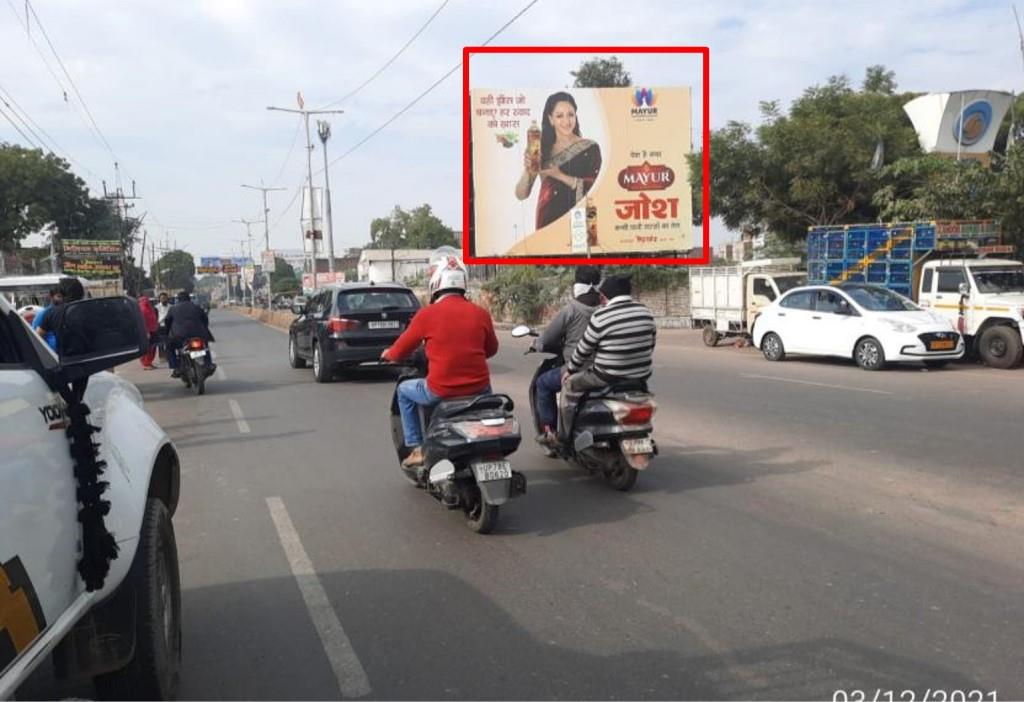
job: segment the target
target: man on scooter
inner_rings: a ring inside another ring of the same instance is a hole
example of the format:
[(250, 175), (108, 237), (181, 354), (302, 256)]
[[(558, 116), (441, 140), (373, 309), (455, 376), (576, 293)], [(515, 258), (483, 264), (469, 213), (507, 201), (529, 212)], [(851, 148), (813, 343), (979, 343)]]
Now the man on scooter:
[(583, 393), (622, 383), (646, 381), (652, 374), (654, 349), (656, 340), (656, 326), (649, 308), (631, 298), (631, 280), (629, 275), (613, 275), (605, 279), (600, 287), (603, 306), (592, 314), (585, 332), (566, 365), (563, 374), (563, 384), (568, 392), (566, 406), (567, 412), (574, 413), (574, 404)]
[[(595, 266), (580, 266), (576, 268), (572, 300), (562, 307), (533, 344), (534, 351), (561, 354), (564, 363), (568, 363), (578, 343), (586, 331), (591, 315), (600, 303), (600, 294), (597, 287), (600, 281), (600, 270)], [(560, 365), (543, 373), (536, 380), (536, 405), (542, 432), (537, 438), (538, 442), (552, 448), (558, 441), (555, 430), (557, 426), (557, 394), (561, 390), (563, 369)]]
[(428, 363), (427, 378), (406, 380), (399, 385), (398, 398), (405, 444), (412, 451), (402, 465), (409, 468), (424, 464), (422, 427), (418, 410), (419, 406), (432, 406), (447, 398), (477, 395), (490, 392), (490, 380), (487, 359), (497, 354), (498, 342), (489, 312), (465, 299), (468, 273), (452, 247), (442, 247), (432, 257), (428, 271), (431, 304), (417, 313), (405, 331), (382, 355), (383, 360), (397, 362), (412, 355), (423, 342)]

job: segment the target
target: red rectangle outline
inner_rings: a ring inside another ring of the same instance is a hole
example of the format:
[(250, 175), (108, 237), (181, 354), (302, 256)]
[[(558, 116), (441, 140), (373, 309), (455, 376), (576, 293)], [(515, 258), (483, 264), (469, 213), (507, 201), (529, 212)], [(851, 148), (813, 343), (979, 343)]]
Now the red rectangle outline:
[[(462, 73), (463, 77), (463, 257), (466, 264), (522, 265), (584, 265), (588, 264), (613, 265), (695, 265), (710, 263), (710, 164), (709, 160), (710, 140), (710, 110), (709, 106), (710, 76), (710, 49), (706, 46), (612, 46), (590, 47), (554, 46), (465, 46), (463, 50)], [(702, 59), (703, 106), (702, 153), (702, 205), (703, 257), (630, 258), (544, 257), (475, 257), (470, 254), (469, 236), (470, 108), (469, 96), (470, 92), (469, 66), (470, 56), (475, 53), (674, 53), (700, 54)]]

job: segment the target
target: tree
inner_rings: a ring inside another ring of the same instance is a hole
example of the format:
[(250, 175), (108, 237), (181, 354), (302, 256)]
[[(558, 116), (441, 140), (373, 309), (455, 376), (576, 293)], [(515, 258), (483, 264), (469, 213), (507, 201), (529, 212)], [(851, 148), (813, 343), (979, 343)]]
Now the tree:
[(282, 294), (293, 293), (301, 290), (301, 282), (296, 273), (294, 268), (283, 259), (279, 257), (275, 257), (275, 270), (270, 275), (272, 294)]
[(372, 220), (370, 229), (371, 241), (367, 248), (383, 249), (400, 248), (423, 249), (432, 249), (445, 245), (460, 247), (462, 243), (457, 241), (453, 230), (442, 222), (433, 212), (429, 204), (424, 204), (407, 212), (397, 205), (389, 216)]
[[(764, 109), (764, 122), (757, 128), (736, 121), (713, 133), (711, 147), (711, 215), (722, 217), (727, 226), (774, 232), (791, 241), (803, 240), (808, 226), (873, 221), (880, 215), (874, 194), (882, 185), (877, 157), (882, 154), (884, 163), (891, 163), (905, 157), (921, 155), (916, 133), (901, 108), (910, 96), (886, 92), (895, 89), (894, 76), (879, 65), (869, 68), (864, 84), (873, 90), (854, 91), (845, 76), (833, 76), (823, 85), (811, 86), (794, 102), (785, 116), (776, 109)], [(691, 156), (691, 172), (699, 175), (700, 153)]]
[(66, 223), (70, 227), (76, 215), (88, 211), (89, 195), (84, 182), (70, 171), (67, 162), (52, 154), (44, 154), (41, 150), (0, 143), (0, 248), (12, 248), (28, 235), (50, 229), (63, 227)]
[(632, 79), (619, 59), (614, 57), (595, 59), (582, 62), (576, 71), (569, 71), (574, 78), (574, 88), (628, 87), (632, 85)]
[(194, 259), (190, 253), (180, 250), (172, 250), (165, 254), (157, 260), (152, 268), (151, 273), (162, 288), (171, 289), (182, 289), (189, 292), (193, 291), (195, 270)]

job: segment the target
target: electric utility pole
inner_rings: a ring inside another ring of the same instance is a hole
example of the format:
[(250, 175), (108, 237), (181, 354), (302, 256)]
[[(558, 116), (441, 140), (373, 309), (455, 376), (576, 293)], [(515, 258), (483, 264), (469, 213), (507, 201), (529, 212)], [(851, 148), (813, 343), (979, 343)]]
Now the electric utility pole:
[(307, 145), (307, 184), (309, 195), (309, 212), (311, 232), (305, 236), (311, 237), (311, 267), (312, 285), (315, 290), (317, 284), (316, 257), (316, 247), (315, 230), (312, 230), (314, 216), (314, 195), (311, 163), (313, 146), (311, 139), (309, 125), (309, 115), (314, 114), (342, 114), (344, 110), (306, 110), (304, 101), (301, 91), (297, 95), (298, 109), (285, 108), (273, 106), (267, 106), (268, 110), (285, 112), (302, 115), (304, 120)]
[(134, 233), (129, 230), (129, 210), (136, 206), (128, 201), (142, 199), (137, 195), (135, 180), (132, 181), (132, 190), (130, 196), (125, 194), (121, 186), (119, 164), (115, 161), (115, 187), (113, 191), (108, 192), (105, 180), (101, 181), (103, 189), (103, 199), (112, 203), (118, 216), (122, 218), (122, 226), (120, 246), (121, 252), (122, 284), (127, 280), (129, 254), (134, 246)]
[[(248, 259), (252, 262), (253, 270), (253, 283), (255, 280), (255, 262), (253, 258), (253, 239), (251, 231), (251, 225), (259, 222), (259, 220), (249, 220), (242, 218), (233, 222), (245, 224), (247, 235), (246, 239), (239, 240), (241, 245), (242, 256), (245, 257), (244, 243), (248, 242)], [(254, 285), (249, 284), (250, 298), (250, 308), (254, 303)], [(245, 288), (244, 273), (242, 276), (243, 288), (243, 293)]]
[[(263, 212), (264, 216), (263, 220), (265, 227), (265, 251), (270, 252), (271, 250), (269, 238), (269, 208), (267, 204), (267, 192), (272, 191), (283, 191), (287, 188), (278, 188), (241, 184), (241, 187), (261, 191), (263, 199)], [(264, 272), (267, 276), (267, 305), (268, 311), (272, 309), (272, 293), (269, 274), (265, 270)]]
[(323, 145), (325, 187), (324, 192), (324, 205), (327, 228), (329, 266), (329, 272), (335, 274), (335, 261), (333, 241), (333, 226), (331, 204), (331, 195), (329, 181), (329, 165), (327, 153), (327, 142), (331, 135), (331, 128), (329, 123), (324, 120), (317, 120), (318, 135)]

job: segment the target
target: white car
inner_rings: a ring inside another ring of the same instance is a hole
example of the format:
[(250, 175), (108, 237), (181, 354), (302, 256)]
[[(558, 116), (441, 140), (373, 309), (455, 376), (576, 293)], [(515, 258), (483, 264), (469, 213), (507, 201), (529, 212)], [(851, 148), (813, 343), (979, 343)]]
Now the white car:
[(793, 289), (765, 308), (754, 323), (753, 341), (768, 361), (780, 361), (788, 354), (805, 354), (852, 358), (864, 370), (880, 370), (889, 362), (922, 361), (928, 367), (937, 368), (963, 356), (965, 350), (964, 341), (949, 319), (921, 308), (908, 299), (883, 287), (865, 284), (848, 283), (835, 286), (808, 286)]
[[(56, 674), (67, 679), (92, 678), (100, 698), (157, 699), (174, 697), (178, 685), (181, 649), (179, 572), (172, 518), (178, 501), (180, 468), (177, 453), (164, 432), (144, 410), (141, 395), (133, 385), (103, 370), (140, 356), (147, 342), (144, 322), (135, 301), (125, 297), (89, 299), (65, 305), (57, 332), (62, 355), (59, 359), (5, 300), (0, 296), (0, 700), (13, 697), (32, 671), (52, 652)], [(96, 481), (109, 483), (105, 490)]]

